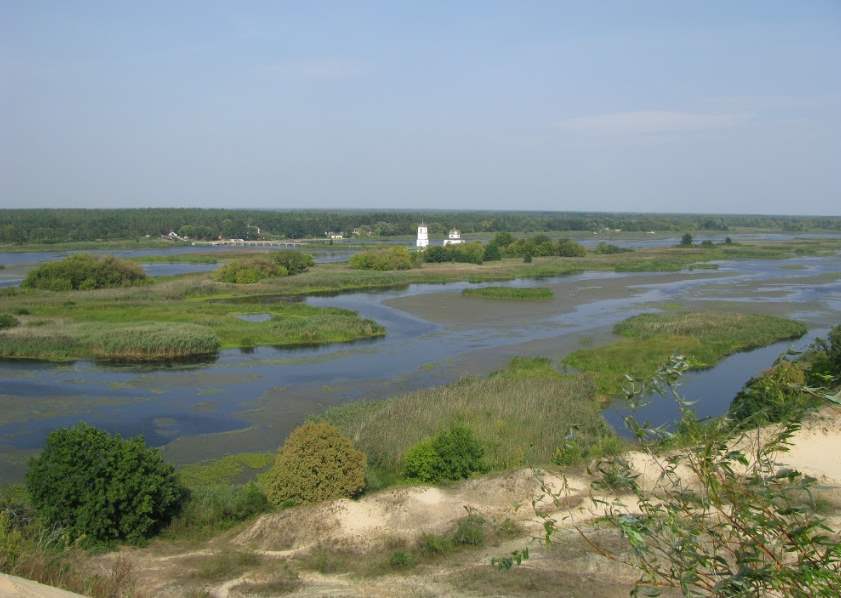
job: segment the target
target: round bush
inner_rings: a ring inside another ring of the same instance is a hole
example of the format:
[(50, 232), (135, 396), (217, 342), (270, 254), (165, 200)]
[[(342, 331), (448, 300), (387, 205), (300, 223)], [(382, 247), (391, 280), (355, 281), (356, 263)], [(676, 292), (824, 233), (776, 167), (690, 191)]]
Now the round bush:
[(44, 451), (30, 462), (26, 483), (34, 508), (48, 525), (60, 526), (73, 538), (84, 538), (88, 541), (107, 542), (118, 540), (136, 542), (152, 535), (177, 512), (186, 493), (176, 478), (174, 468), (165, 462), (158, 450), (147, 447), (140, 437), (126, 440), (117, 435), (111, 435), (83, 423), (74, 427), (58, 430), (49, 435)]
[(434, 437), (421, 442), (408, 450), (404, 458), (406, 476), (427, 482), (435, 482), (443, 480), (455, 480), (469, 477), (471, 473), (485, 471), (484, 450), (469, 428), (462, 425), (455, 425), (447, 430), (441, 432)]
[(26, 288), (35, 288), (55, 291), (82, 290), (130, 286), (142, 283), (146, 280), (146, 274), (139, 265), (110, 256), (99, 257), (86, 254), (76, 254), (61, 260), (40, 265), (29, 272), (21, 285)]
[(351, 497), (359, 493), (364, 487), (366, 464), (366, 456), (354, 447), (350, 439), (341, 434), (338, 429), (325, 422), (306, 423), (294, 430), (279, 451), (272, 469), (265, 476), (264, 485), (268, 499), (274, 505), (307, 502), (314, 502), (343, 497)]

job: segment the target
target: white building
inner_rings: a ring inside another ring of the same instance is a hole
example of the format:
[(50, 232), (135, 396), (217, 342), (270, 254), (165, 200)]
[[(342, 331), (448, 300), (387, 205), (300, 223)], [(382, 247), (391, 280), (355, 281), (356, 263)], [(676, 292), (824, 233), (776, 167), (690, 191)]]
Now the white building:
[(423, 224), (418, 226), (417, 235), (416, 247), (420, 250), (426, 249), (429, 245), (429, 242), (427, 226)]
[(449, 232), (448, 238), (443, 241), (443, 246), (451, 245), (455, 245), (464, 243), (464, 239), (461, 239), (460, 232), (458, 229), (451, 229)]

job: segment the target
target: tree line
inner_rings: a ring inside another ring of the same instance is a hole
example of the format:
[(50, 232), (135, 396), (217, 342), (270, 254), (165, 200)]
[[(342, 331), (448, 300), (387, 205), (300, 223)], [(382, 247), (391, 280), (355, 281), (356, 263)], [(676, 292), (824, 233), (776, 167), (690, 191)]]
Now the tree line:
[(751, 227), (793, 232), (810, 229), (841, 230), (841, 217), (740, 215), (703, 215), (516, 211), (299, 210), (281, 211), (183, 208), (146, 208), (142, 209), (28, 209), (0, 210), (0, 243), (49, 243), (107, 241), (153, 237), (174, 232), (196, 239), (237, 238), (253, 239), (258, 237), (291, 238), (321, 237), (328, 231), (344, 232), (347, 237), (355, 230), (362, 236), (383, 237), (415, 234), (418, 222), (424, 221), (433, 235), (445, 235), (450, 228), (458, 228), (464, 233), (582, 231), (610, 229), (636, 232), (645, 231), (728, 230), (735, 227)]

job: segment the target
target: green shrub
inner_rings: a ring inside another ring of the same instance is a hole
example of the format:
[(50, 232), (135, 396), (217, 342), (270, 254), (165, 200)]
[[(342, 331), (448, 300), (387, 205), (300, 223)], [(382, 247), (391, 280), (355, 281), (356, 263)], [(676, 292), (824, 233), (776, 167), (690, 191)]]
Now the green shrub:
[(0, 314), (0, 329), (12, 328), (19, 325), (19, 321), (13, 316), (9, 314)]
[(404, 270), (413, 268), (419, 265), (420, 258), (420, 254), (412, 252), (406, 247), (399, 246), (385, 249), (380, 249), (358, 253), (351, 257), (349, 263), (350, 267), (355, 269), (384, 271), (389, 270)]
[(214, 273), (213, 277), (218, 281), (237, 284), (252, 284), (264, 279), (286, 276), (288, 273), (285, 267), (281, 266), (270, 260), (260, 258), (258, 259), (235, 260), (228, 263)]
[(83, 290), (131, 286), (145, 282), (146, 274), (139, 265), (110, 256), (99, 257), (86, 254), (76, 254), (59, 261), (44, 263), (29, 272), (20, 286), (27, 288), (36, 288), (54, 291)]
[(474, 472), (487, 471), (483, 461), (484, 450), (469, 428), (462, 425), (454, 425), (447, 430), (441, 432), (432, 438), (421, 442), (407, 451), (405, 458), (405, 476), (427, 482), (435, 482), (443, 480), (455, 480), (469, 477)]
[(622, 247), (604, 242), (600, 242), (594, 251), (598, 254), (608, 255), (629, 252), (633, 251), (631, 249)]
[(166, 463), (158, 450), (146, 447), (141, 437), (126, 440), (117, 435), (111, 435), (85, 424), (51, 432), (41, 455), (32, 459), (26, 478), (26, 484), (33, 506), (41, 518), (48, 524), (62, 527), (71, 537), (96, 542), (123, 540), (135, 542), (150, 536), (171, 519), (181, 506), (185, 492), (175, 476), (174, 468)]
[(353, 447), (351, 440), (340, 433), (338, 429), (325, 422), (306, 423), (294, 430), (281, 448), (274, 464), (263, 480), (268, 500), (276, 506), (291, 502), (313, 502), (356, 495), (363, 489), (365, 480), (366, 458), (364, 454)]
[(271, 253), (271, 259), (277, 264), (285, 268), (289, 275), (295, 275), (306, 271), (315, 264), (312, 255), (296, 251), (279, 251)]
[(806, 411), (821, 404), (821, 400), (801, 390), (806, 380), (806, 374), (799, 364), (786, 361), (782, 361), (757, 377), (751, 379), (732, 401), (728, 413), (729, 417), (738, 422), (753, 426), (797, 419)]
[(442, 246), (436, 246), (428, 247), (422, 254), (425, 262), (455, 262), (481, 264), (485, 258), (486, 249), (480, 242), (466, 243)]
[(454, 542), (459, 545), (480, 546), (484, 545), (486, 536), (486, 532), (485, 528), (486, 522), (484, 518), (477, 513), (473, 512), (468, 514), (468, 516), (460, 520), (452, 536)]
[(818, 339), (814, 344), (811, 357), (814, 363), (813, 366), (815, 373), (828, 375), (837, 377), (841, 375), (841, 325), (837, 325), (831, 329), (826, 339)]

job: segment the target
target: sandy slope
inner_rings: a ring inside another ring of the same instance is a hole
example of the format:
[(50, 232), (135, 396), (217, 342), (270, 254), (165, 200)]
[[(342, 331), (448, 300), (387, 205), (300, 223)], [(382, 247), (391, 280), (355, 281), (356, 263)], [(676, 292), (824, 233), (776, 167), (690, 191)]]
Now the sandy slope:
[[(585, 524), (601, 513), (590, 502), (589, 479), (584, 472), (566, 476), (568, 487), (563, 501), (557, 507), (544, 502), (537, 507), (550, 510), (560, 529), (558, 545), (548, 549), (533, 538), (541, 536), (541, 521), (535, 517), (532, 501), (540, 494), (538, 480), (530, 469), (466, 481), (446, 488), (420, 487), (395, 488), (363, 497), (356, 501), (340, 500), (263, 515), (245, 528), (214, 540), (196, 550), (175, 550), (166, 555), (156, 554), (156, 548), (121, 551), (133, 560), (140, 587), (147, 588), (150, 596), (182, 596), (191, 591), (213, 596), (243, 596), (236, 586), (246, 581), (266, 581), (283, 561), (300, 556), (318, 546), (336, 547), (361, 559), (398, 541), (412, 542), (424, 533), (440, 533), (452, 528), (469, 507), (493, 522), (509, 518), (521, 525), (523, 536), (496, 546), (464, 551), (437, 562), (417, 567), (404, 575), (356, 576), (345, 573), (320, 573), (305, 570), (300, 573), (302, 584), (290, 595), (305, 596), (580, 596), (626, 596), (636, 574), (594, 553), (571, 526)], [(818, 478), (824, 491), (830, 492), (833, 504), (841, 507), (841, 408), (829, 408), (807, 421), (793, 439), (794, 447), (779, 459), (783, 466), (796, 468)], [(231, 550), (257, 552), (264, 560), (258, 571), (248, 571), (226, 581), (202, 584), (185, 575), (200, 559)], [(520, 569), (501, 575), (488, 566), (491, 557), (529, 546), (532, 558)], [(660, 470), (654, 461), (638, 452), (627, 455), (647, 485), (653, 485)], [(591, 532), (621, 551), (620, 539), (593, 528)], [(546, 483), (558, 490), (564, 482), (562, 476), (546, 474)], [(113, 555), (101, 558), (99, 565), (106, 569)], [(828, 519), (836, 527), (837, 517)]]

